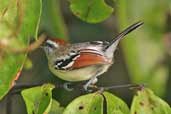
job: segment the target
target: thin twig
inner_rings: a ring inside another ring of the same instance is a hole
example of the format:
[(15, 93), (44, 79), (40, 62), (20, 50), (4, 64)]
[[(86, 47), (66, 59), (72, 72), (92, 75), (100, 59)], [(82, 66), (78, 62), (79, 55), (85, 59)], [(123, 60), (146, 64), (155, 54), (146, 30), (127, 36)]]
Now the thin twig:
[(103, 89), (107, 91), (107, 90), (116, 89), (122, 88), (135, 89), (140, 89), (144, 87), (144, 84), (125, 84), (123, 85), (115, 85), (107, 87), (102, 87)]
[(4, 43), (0, 42), (0, 50), (6, 51), (7, 50), (13, 53), (17, 53), (15, 54), (22, 53), (29, 52), (33, 51), (38, 48), (39, 48), (41, 44), (45, 41), (46, 37), (46, 36), (47, 35), (43, 34), (38, 38), (39, 39), (28, 46), (29, 47), (23, 48), (15, 48), (11, 47), (7, 44), (2, 44)]
[(9, 93), (9, 94), (13, 94), (20, 93), (22, 90), (34, 87), (43, 85), (45, 83), (36, 83), (34, 84), (17, 84), (12, 87)]
[[(99, 87), (95, 85), (90, 86), (89, 88), (91, 91), (92, 92), (99, 91), (103, 91), (101, 92), (113, 89), (127, 88), (130, 89), (142, 89), (144, 86), (144, 84), (124, 84), (122, 85), (115, 85), (104, 87)], [(18, 84), (14, 86), (11, 90), (9, 94), (13, 94), (20, 93), (22, 90), (34, 87), (43, 85), (44, 84), (46, 83), (35, 83), (33, 84)], [(75, 85), (74, 84), (69, 87), (73, 89), (73, 90), (77, 89), (81, 90), (85, 90), (83, 88), (83, 84), (79, 85), (81, 84), (77, 85), (79, 84)], [(64, 84), (54, 84), (55, 86), (55, 88), (61, 88), (65, 89)]]

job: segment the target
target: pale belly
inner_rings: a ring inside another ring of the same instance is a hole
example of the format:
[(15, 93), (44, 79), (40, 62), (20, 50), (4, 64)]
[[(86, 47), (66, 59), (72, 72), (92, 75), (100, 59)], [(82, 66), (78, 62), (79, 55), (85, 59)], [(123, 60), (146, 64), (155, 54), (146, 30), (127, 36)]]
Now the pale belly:
[(76, 81), (81, 81), (88, 80), (92, 77), (94, 76), (98, 76), (105, 72), (106, 72), (110, 65), (108, 64), (104, 65), (98, 65), (90, 66), (74, 70), (66, 70), (68, 71), (62, 70), (57, 70), (50, 67), (49, 67), (52, 73), (58, 77), (64, 80), (73, 82)]

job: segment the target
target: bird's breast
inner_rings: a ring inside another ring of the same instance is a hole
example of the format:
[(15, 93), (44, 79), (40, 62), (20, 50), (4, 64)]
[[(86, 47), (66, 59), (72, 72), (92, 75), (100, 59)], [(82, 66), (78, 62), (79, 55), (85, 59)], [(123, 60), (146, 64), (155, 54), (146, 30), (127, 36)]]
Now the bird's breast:
[(93, 65), (78, 69), (72, 70), (59, 70), (52, 68), (54, 67), (49, 67), (52, 73), (58, 77), (64, 80), (73, 82), (80, 81), (88, 80), (93, 76), (98, 75), (96, 76), (100, 75), (106, 71), (107, 71), (108, 67), (109, 69), (110, 64), (105, 64), (107, 65)]

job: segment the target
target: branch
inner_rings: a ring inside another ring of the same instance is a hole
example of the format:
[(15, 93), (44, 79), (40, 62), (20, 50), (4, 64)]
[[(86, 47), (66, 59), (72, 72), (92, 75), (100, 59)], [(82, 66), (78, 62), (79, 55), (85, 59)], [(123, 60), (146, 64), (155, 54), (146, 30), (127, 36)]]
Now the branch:
[(39, 39), (28, 46), (29, 47), (23, 48), (16, 48), (12, 47), (8, 44), (4, 44), (1, 40), (0, 43), (0, 50), (4, 51), (5, 53), (7, 49), (9, 52), (10, 50), (10, 52), (18, 54), (18, 53), (22, 53), (34, 51), (35, 49), (39, 48), (41, 44), (45, 41), (46, 37), (46, 36), (47, 35), (43, 34), (38, 38)]
[[(84, 90), (83, 86), (85, 85), (83, 84), (70, 84), (70, 90), (75, 90), (77, 89), (83, 91), (83, 90), (86, 92), (90, 92), (101, 91), (101, 92), (113, 89), (119, 89), (123, 88), (132, 89), (142, 89), (144, 88), (144, 84), (131, 84), (115, 85), (103, 87), (99, 87), (95, 85), (91, 85), (88, 89), (88, 91), (86, 91)], [(13, 87), (9, 93), (9, 94), (13, 94), (20, 93), (22, 90), (38, 86), (41, 86), (46, 83), (36, 83), (34, 84), (17, 84), (14, 86)], [(65, 86), (65, 82), (64, 84), (52, 84), (55, 85), (55, 88), (61, 88), (66, 90)]]

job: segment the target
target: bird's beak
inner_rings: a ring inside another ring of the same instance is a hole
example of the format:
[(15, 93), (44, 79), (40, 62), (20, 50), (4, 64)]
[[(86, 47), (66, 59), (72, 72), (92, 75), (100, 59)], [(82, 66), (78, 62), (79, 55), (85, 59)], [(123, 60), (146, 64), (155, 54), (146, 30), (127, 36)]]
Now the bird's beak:
[(39, 47), (39, 48), (44, 49), (46, 45), (44, 41)]

